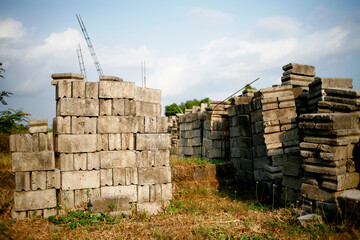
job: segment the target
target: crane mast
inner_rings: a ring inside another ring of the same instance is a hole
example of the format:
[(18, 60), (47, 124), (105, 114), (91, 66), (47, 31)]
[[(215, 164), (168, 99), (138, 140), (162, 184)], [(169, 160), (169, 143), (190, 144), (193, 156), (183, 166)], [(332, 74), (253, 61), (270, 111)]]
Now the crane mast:
[(79, 43), (78, 45), (77, 52), (78, 58), (80, 69), (81, 74), (83, 74), (85, 78), (85, 81), (87, 81), (87, 77), (85, 69), (83, 57), (81, 47)]

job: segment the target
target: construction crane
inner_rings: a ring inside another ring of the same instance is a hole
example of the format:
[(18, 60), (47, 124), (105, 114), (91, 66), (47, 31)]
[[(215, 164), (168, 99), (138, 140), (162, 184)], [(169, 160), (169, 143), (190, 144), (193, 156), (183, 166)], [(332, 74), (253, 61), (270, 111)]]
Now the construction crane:
[(95, 50), (90, 40), (89, 36), (87, 32), (84, 24), (79, 14), (76, 15), (76, 16), (81, 28), (86, 41), (91, 55), (97, 71), (99, 76), (104, 76), (103, 72), (98, 59), (96, 55)]
[(80, 69), (81, 74), (83, 74), (85, 78), (85, 81), (87, 81), (87, 77), (85, 69), (83, 57), (80, 44), (78, 44), (77, 52), (78, 58)]

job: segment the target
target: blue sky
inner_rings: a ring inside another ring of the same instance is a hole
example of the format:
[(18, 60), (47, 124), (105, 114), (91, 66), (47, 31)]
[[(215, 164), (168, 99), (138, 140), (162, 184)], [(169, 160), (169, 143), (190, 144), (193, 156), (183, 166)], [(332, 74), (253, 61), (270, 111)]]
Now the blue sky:
[(0, 80), (0, 89), (10, 91), (15, 94), (8, 100), (9, 106), (0, 106), (0, 111), (7, 108), (22, 109), (32, 115), (30, 119), (52, 119), (55, 115), (54, 86), (50, 85), (52, 73), (71, 72), (79, 72), (76, 50), (77, 44), (81, 43), (87, 73), (89, 81), (97, 81), (98, 77), (75, 15), (81, 15), (94, 46), (105, 75), (121, 76), (125, 81), (134, 81), (139, 87), (141, 83), (141, 62), (145, 60), (147, 67), (147, 87), (162, 89), (162, 106), (175, 102), (179, 103), (188, 99), (209, 97), (214, 100), (222, 100), (259, 76), (260, 80), (253, 86), (259, 89), (280, 83), (283, 65), (292, 62), (315, 65), (317, 76), (324, 77), (352, 77), (354, 88), (360, 89), (360, 1), (241, 1), (237, 0), (207, 1), (188, 0), (176, 1), (82, 1), (31, 1), (1, 0), (0, 17), (0, 60), (6, 70), (4, 79)]

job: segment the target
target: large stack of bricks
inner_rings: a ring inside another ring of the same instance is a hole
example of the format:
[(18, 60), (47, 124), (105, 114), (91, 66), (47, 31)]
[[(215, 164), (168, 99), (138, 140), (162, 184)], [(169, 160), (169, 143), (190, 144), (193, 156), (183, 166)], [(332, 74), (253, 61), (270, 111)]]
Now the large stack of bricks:
[(227, 101), (211, 101), (209, 106), (204, 114), (203, 140), (202, 153), (204, 159), (211, 160), (220, 159), (225, 160), (229, 160), (230, 145), (229, 142), (229, 132), (228, 113), (228, 109), (231, 105), (231, 103)]
[(47, 120), (34, 120), (29, 122), (29, 134), (18, 134), (10, 136), (10, 150), (12, 153), (12, 169), (15, 174), (15, 181), (14, 204), (12, 215), (13, 219), (22, 219), (27, 217), (31, 218), (37, 216), (42, 216), (46, 217), (57, 214), (57, 197), (56, 193), (60, 186), (60, 174), (59, 170), (55, 168), (55, 163), (53, 145), (53, 137), (52, 133), (48, 133), (47, 126)]
[(359, 183), (359, 169), (355, 169), (355, 161), (359, 161), (358, 153), (360, 132), (358, 122), (359, 118), (356, 114), (340, 113), (317, 113), (313, 114), (305, 114), (300, 116), (299, 121), (299, 126), (304, 135), (304, 140), (300, 143), (302, 157), (304, 162), (303, 167), (305, 172), (301, 189), (305, 200), (302, 208), (308, 212), (318, 211), (321, 214), (332, 215), (333, 217), (337, 210), (336, 197), (344, 190), (358, 187)]

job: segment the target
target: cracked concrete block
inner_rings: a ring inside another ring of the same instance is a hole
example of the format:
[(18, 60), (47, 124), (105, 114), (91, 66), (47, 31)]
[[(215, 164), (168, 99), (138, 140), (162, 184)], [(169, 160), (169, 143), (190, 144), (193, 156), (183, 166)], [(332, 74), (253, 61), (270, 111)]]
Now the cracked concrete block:
[(73, 154), (60, 153), (56, 160), (56, 168), (58, 168), (62, 171), (70, 171), (74, 170), (74, 159)]
[(85, 82), (81, 81), (73, 81), (72, 84), (72, 98), (85, 98)]
[(95, 152), (91, 153), (87, 153), (87, 169), (90, 170), (96, 170), (100, 169), (100, 161), (99, 152)]
[(134, 99), (135, 97), (135, 83), (133, 82), (129, 82), (109, 81), (100, 81), (99, 84), (99, 98), (123, 98)]
[(12, 153), (12, 168), (14, 172), (25, 171), (29, 171), (50, 170), (54, 170), (55, 168), (55, 163), (54, 152), (52, 151), (43, 151), (41, 152), (16, 152)]
[(98, 133), (130, 133), (137, 132), (137, 129), (136, 122), (134, 117), (124, 116), (102, 116), (98, 118)]
[(142, 87), (136, 87), (135, 85), (135, 100), (140, 101), (159, 104), (161, 103), (161, 90)]
[(110, 151), (115, 150), (121, 150), (121, 146), (122, 140), (121, 142), (122, 137), (121, 139), (121, 134), (110, 134), (108, 135), (109, 139), (109, 149)]
[(71, 117), (69, 116), (65, 116), (67, 117), (57, 117), (53, 118), (53, 128), (55, 134), (70, 134), (71, 132)]
[(97, 134), (96, 137), (97, 138), (96, 149), (98, 151), (108, 151), (109, 149), (109, 134)]
[(113, 171), (113, 184), (114, 186), (119, 185), (124, 185), (122, 186), (126, 185), (126, 169), (124, 168), (116, 168), (112, 169)]
[(150, 187), (149, 185), (145, 185), (141, 186), (139, 184), (138, 189), (138, 203), (149, 202), (150, 200)]
[(97, 170), (94, 170), (90, 171), (84, 171), (62, 172), (61, 175), (61, 190), (79, 189), (92, 188), (96, 188), (100, 187), (100, 172)]
[(90, 117), (95, 116), (99, 116), (99, 100), (97, 99), (90, 99), (70, 98), (61, 98), (57, 103), (57, 116), (86, 116)]
[(53, 170), (55, 171), (46, 171), (46, 188), (49, 189), (51, 188), (60, 189), (60, 170), (58, 169)]
[(101, 197), (115, 197), (113, 196), (120, 197), (128, 197), (130, 202), (136, 202), (137, 200), (137, 186), (135, 185), (129, 185), (127, 186), (109, 186), (101, 187), (100, 192), (101, 190)]
[(22, 190), (26, 191), (30, 191), (30, 172), (16, 172), (15, 175), (15, 191), (22, 191)]
[(123, 151), (104, 151), (100, 152), (100, 158), (101, 168), (106, 168), (104, 169), (111, 168), (134, 167), (136, 167), (136, 156), (134, 151), (129, 151), (125, 150)]
[(57, 100), (61, 98), (71, 98), (71, 81), (59, 81), (56, 86), (56, 100)]
[(85, 85), (85, 97), (87, 98), (94, 99), (98, 99), (98, 82), (86, 82)]
[(136, 134), (136, 150), (166, 150), (170, 147), (169, 134)]
[(59, 195), (59, 205), (65, 208), (65, 210), (74, 208), (75, 204), (74, 198), (75, 198), (74, 194), (74, 190), (60, 190)]
[(100, 106), (100, 111), (99, 115), (102, 116), (111, 116), (112, 114), (112, 100), (110, 99), (101, 99), (99, 100)]
[(113, 184), (113, 169), (100, 169), (100, 182), (101, 186), (112, 186)]
[(126, 170), (125, 175), (126, 173), (126, 185), (130, 185), (134, 184), (137, 185), (138, 183), (138, 175), (137, 168), (125, 168)]
[(124, 133), (122, 134), (121, 135), (121, 145), (122, 145), (121, 149), (124, 150), (134, 150), (134, 134), (132, 133)]
[(87, 168), (87, 153), (75, 153), (73, 157), (74, 157), (74, 169), (75, 171), (82, 170), (86, 170)]
[(35, 191), (40, 189), (41, 190), (47, 189), (46, 188), (46, 171), (34, 171), (32, 172), (31, 173), (31, 190)]
[(161, 114), (161, 105), (159, 104), (150, 103), (135, 101), (136, 107), (136, 116), (160, 116)]
[(55, 146), (56, 152), (64, 153), (85, 152), (95, 152), (96, 150), (96, 136), (98, 135), (92, 134), (85, 134), (83, 135), (58, 135), (55, 142), (56, 142)]
[(56, 191), (55, 189), (47, 189), (45, 190), (32, 191), (20, 192), (14, 192), (14, 210), (17, 211), (34, 210), (38, 209), (51, 208), (55, 208), (57, 204)]
[(153, 167), (151, 168), (139, 168), (138, 171), (138, 175), (139, 179), (138, 180), (140, 185), (151, 184), (171, 183), (171, 171), (170, 167)]

